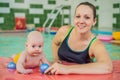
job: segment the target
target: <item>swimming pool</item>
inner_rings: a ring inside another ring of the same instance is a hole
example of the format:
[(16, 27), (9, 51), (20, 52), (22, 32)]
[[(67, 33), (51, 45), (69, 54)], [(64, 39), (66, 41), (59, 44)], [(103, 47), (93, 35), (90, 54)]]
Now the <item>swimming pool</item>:
[[(24, 50), (25, 46), (26, 37), (27, 33), (25, 32), (10, 32), (5, 33), (0, 33), (0, 56), (7, 57), (13, 56), (12, 55), (20, 52)], [(42, 34), (44, 38), (44, 51), (46, 55), (47, 59), (51, 61), (53, 59), (52, 55), (51, 46), (51, 42), (54, 36), (54, 35), (42, 33)], [(120, 45), (111, 44), (106, 42), (104, 42), (105, 45), (109, 53), (111, 58), (113, 59), (111, 60), (116, 60), (120, 59)]]

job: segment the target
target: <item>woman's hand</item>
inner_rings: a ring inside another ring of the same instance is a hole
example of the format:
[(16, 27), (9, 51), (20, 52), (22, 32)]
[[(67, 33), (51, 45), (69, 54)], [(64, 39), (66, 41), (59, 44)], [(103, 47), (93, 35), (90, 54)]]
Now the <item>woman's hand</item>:
[(55, 62), (57, 63), (55, 63), (48, 68), (45, 72), (45, 74), (69, 74), (68, 66), (62, 64)]

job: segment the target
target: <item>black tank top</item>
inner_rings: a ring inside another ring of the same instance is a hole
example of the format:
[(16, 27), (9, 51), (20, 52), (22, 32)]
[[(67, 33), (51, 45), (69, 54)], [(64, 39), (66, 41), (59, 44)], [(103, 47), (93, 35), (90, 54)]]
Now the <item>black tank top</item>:
[(68, 39), (70, 34), (73, 29), (73, 26), (68, 33), (68, 34), (61, 44), (61, 45), (58, 50), (58, 54), (59, 58), (61, 61), (65, 61), (70, 62), (77, 63), (81, 64), (88, 63), (92, 62), (92, 59), (90, 59), (88, 52), (89, 54), (88, 50), (89, 52), (89, 48), (92, 42), (94, 42), (95, 39), (96, 41), (96, 37), (93, 38), (90, 42), (88, 46), (85, 50), (81, 51), (74, 51), (71, 49), (70, 48), (68, 45)]

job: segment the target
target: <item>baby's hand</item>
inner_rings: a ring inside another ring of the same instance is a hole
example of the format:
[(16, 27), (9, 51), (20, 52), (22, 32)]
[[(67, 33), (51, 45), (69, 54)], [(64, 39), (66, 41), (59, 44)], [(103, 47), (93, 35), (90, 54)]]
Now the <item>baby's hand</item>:
[(31, 69), (26, 69), (24, 74), (28, 74), (33, 72), (33, 70)]
[(26, 69), (20, 72), (20, 73), (24, 74), (28, 74), (33, 72), (33, 70), (31, 69)]

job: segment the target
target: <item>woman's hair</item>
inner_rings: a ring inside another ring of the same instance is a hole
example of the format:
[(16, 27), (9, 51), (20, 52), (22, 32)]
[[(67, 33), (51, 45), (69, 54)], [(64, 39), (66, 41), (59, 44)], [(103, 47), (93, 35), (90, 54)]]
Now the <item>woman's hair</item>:
[[(79, 4), (78, 4), (76, 8), (77, 9), (80, 5), (84, 5), (89, 6), (93, 11), (93, 15), (95, 19), (96, 17), (96, 7), (92, 4), (88, 2), (83, 2)], [(76, 9), (75, 12), (76, 14)]]

